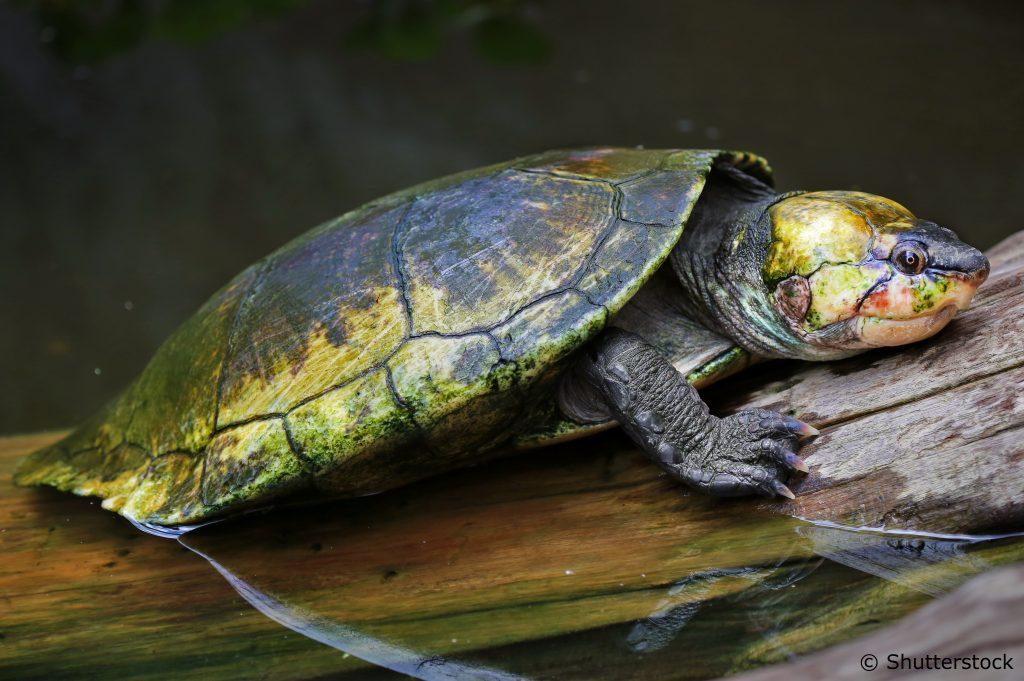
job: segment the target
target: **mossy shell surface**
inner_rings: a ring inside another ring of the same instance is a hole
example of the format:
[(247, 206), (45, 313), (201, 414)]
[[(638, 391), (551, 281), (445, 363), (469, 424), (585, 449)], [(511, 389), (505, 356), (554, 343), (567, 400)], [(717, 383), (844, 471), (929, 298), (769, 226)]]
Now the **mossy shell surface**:
[(104, 497), (103, 506), (138, 521), (167, 525), (192, 523), (266, 502), (286, 492), (315, 487), (340, 495), (366, 495), (482, 459), (487, 453), (574, 434), (575, 426), (558, 421), (552, 410), (555, 381), (574, 351), (596, 335), (656, 272), (678, 240), (713, 163), (730, 163), (768, 180), (768, 164), (751, 154), (718, 151), (603, 149), (550, 152), (444, 178), (379, 199), (312, 230), (239, 274), (166, 341), (134, 384), (97, 416), (56, 445), (27, 457), (17, 473), (18, 484), (47, 484), (79, 494)]

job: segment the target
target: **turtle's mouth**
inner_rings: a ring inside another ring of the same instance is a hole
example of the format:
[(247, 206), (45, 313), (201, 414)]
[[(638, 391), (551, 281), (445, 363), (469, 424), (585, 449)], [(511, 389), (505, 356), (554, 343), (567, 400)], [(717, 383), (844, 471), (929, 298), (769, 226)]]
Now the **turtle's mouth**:
[(958, 311), (958, 304), (950, 302), (931, 314), (904, 319), (884, 318), (868, 316), (858, 316), (856, 323), (856, 334), (860, 341), (871, 347), (887, 347), (907, 344), (928, 338), (937, 333), (951, 321)]
[[(920, 299), (905, 292), (909, 290), (912, 294), (921, 291), (923, 287), (901, 290), (896, 288), (867, 296), (859, 308), (858, 314), (854, 319), (856, 337), (868, 347), (885, 347), (901, 345), (918, 341), (931, 337), (945, 327), (958, 312), (969, 307), (978, 288), (987, 278), (988, 272), (986, 268), (973, 274), (951, 271), (933, 273), (928, 278), (933, 285), (936, 280), (943, 282), (940, 293), (934, 292), (935, 297), (927, 307), (919, 307)], [(882, 301), (872, 299), (880, 293)]]

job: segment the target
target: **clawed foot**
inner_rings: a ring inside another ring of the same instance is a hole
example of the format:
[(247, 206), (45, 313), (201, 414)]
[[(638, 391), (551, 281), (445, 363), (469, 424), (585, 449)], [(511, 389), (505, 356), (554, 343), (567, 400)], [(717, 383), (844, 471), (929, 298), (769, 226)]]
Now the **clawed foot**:
[(800, 442), (818, 434), (816, 429), (796, 419), (761, 409), (744, 411), (723, 419), (713, 416), (694, 388), (659, 351), (635, 334), (612, 328), (603, 334), (599, 343), (582, 357), (571, 375), (574, 381), (563, 392), (560, 398), (564, 413), (590, 423), (592, 415), (614, 418), (647, 455), (675, 478), (702, 492), (717, 496), (754, 495), (795, 497), (784, 481), (796, 472), (807, 472), (807, 466), (795, 452)]
[(718, 421), (713, 432), (707, 457), (699, 467), (680, 472), (686, 481), (702, 491), (715, 496), (737, 496), (757, 494), (769, 497), (782, 496), (793, 500), (795, 496), (783, 481), (796, 472), (805, 473), (809, 470), (806, 464), (795, 452), (802, 442), (817, 435), (819, 431), (804, 422), (771, 411), (756, 409), (741, 412)]

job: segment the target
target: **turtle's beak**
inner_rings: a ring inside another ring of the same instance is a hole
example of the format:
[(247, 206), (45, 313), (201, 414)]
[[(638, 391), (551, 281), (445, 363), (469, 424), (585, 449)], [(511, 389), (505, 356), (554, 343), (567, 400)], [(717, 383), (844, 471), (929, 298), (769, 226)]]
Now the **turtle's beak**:
[[(971, 292), (965, 301), (968, 305), (974, 292), (987, 278), (990, 272), (990, 263), (983, 253), (977, 249), (959, 240), (952, 231), (927, 222), (925, 228), (921, 230), (929, 252), (928, 269), (948, 277), (954, 278), (961, 282), (965, 288), (969, 288)], [(913, 237), (917, 235), (912, 232), (908, 236)], [(966, 309), (965, 304), (959, 309)]]
[(956, 305), (957, 312), (967, 309), (979, 287), (987, 280), (991, 269), (989, 261), (981, 251), (959, 240), (951, 230), (932, 225), (928, 246), (930, 254), (928, 268), (925, 273), (935, 280), (940, 277), (947, 279), (951, 284), (950, 302)]
[(949, 270), (943, 273), (950, 278), (958, 282), (959, 294), (956, 301), (958, 310), (965, 310), (970, 304), (977, 290), (988, 278), (990, 271), (990, 264), (985, 256), (978, 252), (980, 260), (975, 269), (959, 270)]

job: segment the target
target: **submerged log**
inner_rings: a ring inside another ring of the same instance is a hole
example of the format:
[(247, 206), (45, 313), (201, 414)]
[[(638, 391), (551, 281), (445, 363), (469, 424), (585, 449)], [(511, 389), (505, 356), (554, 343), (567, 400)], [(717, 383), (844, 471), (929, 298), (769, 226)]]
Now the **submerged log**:
[[(799, 524), (785, 514), (863, 525), (954, 531), (1024, 526), (1022, 502), (1024, 443), (1024, 233), (993, 249), (993, 273), (972, 307), (936, 338), (919, 345), (822, 365), (762, 364), (708, 395), (720, 412), (752, 404), (789, 410), (821, 427), (824, 434), (804, 451), (812, 469), (793, 502), (711, 500), (685, 494), (615, 432), (491, 463), (376, 497), (322, 508), (275, 512), (187, 535), (185, 544), (217, 561), (214, 567), (180, 544), (144, 535), (94, 501), (46, 490), (14, 489), (10, 477), (18, 457), (57, 438), (58, 433), (0, 439), (0, 668), (19, 679), (77, 676), (125, 678), (284, 678), (389, 676), (352, 656), (274, 623), (241, 599), (254, 599), (299, 630), (303, 611), (360, 632), (383, 632), (409, 650), (442, 659), (475, 660), (488, 669), (509, 669), (523, 675), (565, 678), (628, 675), (639, 667), (651, 678), (705, 678), (779, 662), (859, 636), (912, 611), (973, 573), (1022, 558), (1020, 545), (977, 550), (941, 543), (912, 545)], [(951, 555), (953, 570), (937, 569)]]

